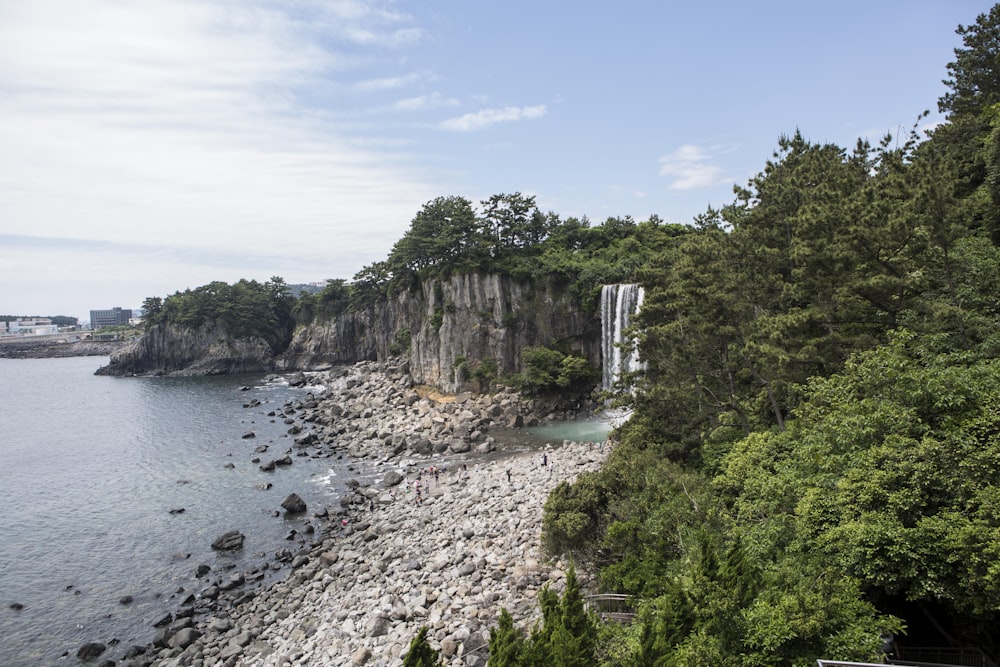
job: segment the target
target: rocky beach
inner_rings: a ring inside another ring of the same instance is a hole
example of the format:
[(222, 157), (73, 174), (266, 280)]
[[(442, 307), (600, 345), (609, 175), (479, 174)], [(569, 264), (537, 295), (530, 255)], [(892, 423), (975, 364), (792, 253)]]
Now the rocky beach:
[[(610, 446), (571, 442), (507, 450), (490, 431), (567, 418), (568, 414), (505, 389), (483, 394), (442, 395), (426, 387), (413, 386), (406, 361), (368, 362), (291, 377), (290, 382), (307, 386), (306, 396), (266, 415), (284, 421), (294, 445), (281, 453), (258, 447), (252, 460), (264, 474), (274, 466), (293, 465), (297, 457), (348, 458), (357, 474), (336, 506), (308, 507), (292, 494), (282, 505), (287, 512), (309, 517), (300, 530), (288, 534), (289, 547), (271, 555), (261, 568), (239, 572), (198, 564), (193, 587), (182, 592), (179, 607), (159, 620), (151, 644), (126, 649), (121, 664), (169, 666), (196, 665), (400, 665), (412, 638), (426, 625), (430, 641), (448, 665), (485, 665), (489, 632), (504, 607), (521, 627), (528, 627), (538, 615), (537, 593), (546, 583), (560, 590), (567, 563), (548, 559), (540, 550), (542, 508), (552, 487), (600, 466)], [(242, 539), (237, 531), (220, 532), (217, 550), (242, 549)], [(111, 663), (105, 648), (98, 644), (81, 647), (78, 657)], [(250, 401), (247, 410), (261, 408)]]

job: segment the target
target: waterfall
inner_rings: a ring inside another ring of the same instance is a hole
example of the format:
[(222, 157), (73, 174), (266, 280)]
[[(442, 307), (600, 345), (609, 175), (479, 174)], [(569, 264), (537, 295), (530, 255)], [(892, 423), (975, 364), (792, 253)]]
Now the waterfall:
[[(633, 317), (641, 307), (644, 297), (644, 291), (641, 286), (634, 284), (620, 284), (618, 285), (604, 285), (602, 289), (601, 302), (603, 372), (602, 387), (605, 391), (612, 391), (622, 374), (644, 368), (639, 358), (635, 339), (624, 341), (623, 336), (630, 325)], [(621, 343), (627, 343), (625, 350)]]

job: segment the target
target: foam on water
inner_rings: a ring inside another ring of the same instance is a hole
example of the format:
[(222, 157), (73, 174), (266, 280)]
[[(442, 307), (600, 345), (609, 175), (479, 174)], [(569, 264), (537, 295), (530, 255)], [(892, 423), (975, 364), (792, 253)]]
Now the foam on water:
[[(5, 507), (0, 544), (0, 665), (7, 667), (54, 664), (65, 651), (72, 655), (85, 642), (119, 640), (118, 654), (134, 643), (145, 644), (153, 637), (152, 621), (177, 608), (180, 599), (205, 585), (193, 575), (198, 563), (209, 564), (215, 573), (230, 566), (245, 569), (259, 565), (277, 550), (291, 546), (284, 538), (308, 517), (273, 516), (288, 493), (297, 492), (311, 507), (334, 506), (347, 476), (347, 461), (294, 457), (293, 465), (264, 474), (252, 459), (279, 455), (293, 446), (280, 412), (284, 402), (318, 390), (314, 387), (294, 389), (279, 381), (261, 385), (262, 377), (152, 378), (111, 378), (92, 375), (107, 358), (85, 357), (65, 359), (0, 359), (0, 380), (6, 388), (0, 419), (0, 502)], [(248, 536), (244, 551), (232, 554), (214, 553), (209, 546), (219, 534), (236, 528)], [(131, 605), (118, 603), (126, 594), (135, 598)], [(256, 488), (261, 481), (273, 484), (267, 491)], [(268, 445), (268, 453), (255, 454), (259, 445)], [(19, 612), (9, 608), (14, 602), (25, 606)], [(121, 657), (110, 650), (101, 659)], [(261, 405), (244, 408), (255, 398)], [(243, 439), (249, 430), (257, 437)]]

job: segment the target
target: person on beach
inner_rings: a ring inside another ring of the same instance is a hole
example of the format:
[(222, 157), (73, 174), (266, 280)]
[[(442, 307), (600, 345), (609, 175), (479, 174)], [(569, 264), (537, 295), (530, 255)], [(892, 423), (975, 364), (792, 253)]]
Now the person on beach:
[(512, 481), (511, 474), (511, 470), (507, 468), (506, 473), (508, 483), (511, 483)]

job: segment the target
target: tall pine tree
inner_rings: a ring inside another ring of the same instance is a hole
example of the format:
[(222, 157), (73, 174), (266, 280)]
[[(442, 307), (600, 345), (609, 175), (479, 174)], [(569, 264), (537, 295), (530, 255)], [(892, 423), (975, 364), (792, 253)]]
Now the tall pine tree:
[(403, 660), (403, 667), (442, 667), (438, 653), (428, 644), (427, 637), (428, 629), (426, 626), (421, 628), (416, 636), (411, 642), (409, 649)]
[(507, 609), (502, 608), (497, 627), (490, 630), (489, 648), (489, 659), (488, 664), (492, 667), (520, 667), (523, 663), (525, 652), (525, 639), (523, 634), (514, 627), (512, 618)]

